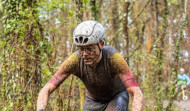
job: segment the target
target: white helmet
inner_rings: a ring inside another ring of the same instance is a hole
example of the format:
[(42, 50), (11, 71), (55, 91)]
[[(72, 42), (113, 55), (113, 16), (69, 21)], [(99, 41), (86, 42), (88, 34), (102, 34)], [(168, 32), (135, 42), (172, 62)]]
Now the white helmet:
[(92, 44), (99, 43), (105, 36), (105, 32), (104, 28), (101, 24), (96, 21), (92, 20), (87, 20), (89, 21), (85, 21), (79, 24), (75, 29), (73, 33), (73, 39), (75, 44), (79, 46), (82, 46)]
[(185, 69), (184, 68), (180, 68), (180, 72), (183, 73), (185, 72)]

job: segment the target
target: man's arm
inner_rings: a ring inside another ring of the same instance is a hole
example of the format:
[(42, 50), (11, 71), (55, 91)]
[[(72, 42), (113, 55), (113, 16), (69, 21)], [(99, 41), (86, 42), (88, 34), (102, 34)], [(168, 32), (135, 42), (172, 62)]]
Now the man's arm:
[[(37, 102), (37, 111), (39, 110), (40, 111), (44, 111), (47, 105), (49, 96), (58, 86), (59, 88), (59, 86), (69, 75), (62, 72), (64, 72), (63, 68), (59, 68), (59, 69), (53, 76), (49, 81), (41, 90), (38, 97)], [(65, 62), (61, 65), (61, 67), (64, 66)], [(42, 109), (44, 110), (41, 110)]]
[(190, 79), (185, 73), (186, 82), (187, 80), (186, 84), (187, 86), (190, 85)]
[(45, 109), (47, 105), (49, 97), (49, 96), (56, 88), (53, 84), (49, 83), (47, 83), (41, 90), (38, 97), (37, 102), (37, 111), (45, 111)]
[(41, 90), (38, 97), (37, 102), (37, 111), (45, 111), (45, 109), (47, 105), (50, 94), (58, 87), (59, 87), (59, 86), (69, 75), (62, 73), (63, 72), (61, 68), (53, 75), (53, 76), (49, 81)]
[(76, 70), (73, 69), (76, 69), (78, 62), (78, 57), (74, 52), (72, 55), (63, 62), (58, 70), (49, 81), (41, 90), (38, 97), (37, 102), (37, 111), (44, 111), (47, 105), (48, 101), (48, 99), (51, 93), (58, 87), (59, 87), (59, 86), (71, 73), (74, 74), (76, 73)]
[(143, 95), (138, 85), (135, 80), (134, 76), (133, 75), (129, 69), (127, 63), (124, 59), (119, 53), (116, 53), (112, 55), (111, 62), (112, 65), (118, 74), (122, 82), (133, 99), (132, 106), (132, 111), (142, 111), (143, 101)]
[(142, 111), (143, 103), (143, 95), (140, 89), (133, 76), (131, 72), (127, 73), (129, 74), (119, 74), (119, 76), (121, 80), (125, 86), (126, 88), (133, 100), (132, 105), (132, 111)]
[(143, 105), (143, 95), (139, 87), (130, 87), (128, 88), (127, 89), (127, 90), (132, 98), (133, 98), (132, 107), (132, 111), (142, 111)]

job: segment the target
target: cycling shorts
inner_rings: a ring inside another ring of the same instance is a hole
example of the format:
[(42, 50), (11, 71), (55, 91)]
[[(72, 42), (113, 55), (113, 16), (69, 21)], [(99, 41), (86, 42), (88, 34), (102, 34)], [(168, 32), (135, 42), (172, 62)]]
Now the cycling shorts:
[(129, 96), (128, 92), (126, 90), (122, 92), (121, 92), (112, 98), (111, 100), (107, 101), (102, 101), (94, 100), (88, 97), (85, 98), (84, 106), (83, 111), (126, 111), (128, 110)]

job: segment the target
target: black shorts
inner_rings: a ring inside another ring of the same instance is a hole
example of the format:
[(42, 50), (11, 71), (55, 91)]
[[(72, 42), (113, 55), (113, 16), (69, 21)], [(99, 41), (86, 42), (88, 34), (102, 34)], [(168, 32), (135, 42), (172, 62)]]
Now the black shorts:
[(94, 100), (88, 97), (85, 98), (84, 106), (83, 111), (127, 111), (128, 107), (129, 99), (129, 95), (127, 91), (122, 91), (124, 92), (121, 92), (114, 97), (114, 98), (109, 101), (105, 102), (99, 101)]

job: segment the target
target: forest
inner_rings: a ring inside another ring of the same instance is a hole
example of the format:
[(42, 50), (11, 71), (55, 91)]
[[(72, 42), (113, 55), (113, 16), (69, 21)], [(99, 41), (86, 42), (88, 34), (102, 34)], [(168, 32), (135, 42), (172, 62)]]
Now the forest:
[[(133, 74), (143, 93), (144, 97), (143, 111), (178, 111), (181, 109), (176, 106), (175, 102), (178, 94), (175, 89), (175, 85), (177, 81), (177, 77), (180, 68), (184, 68), (187, 75), (190, 76), (190, 19), (190, 0), (0, 0), (0, 87), (0, 111), (36, 111), (37, 98), (40, 90), (49, 80), (59, 67), (62, 62), (77, 49), (73, 42), (73, 32), (76, 26), (83, 21), (88, 20), (95, 20), (101, 23), (104, 27), (106, 31), (105, 44), (116, 48), (127, 62)], [(49, 102), (47, 107), (47, 111), (82, 111), (85, 97), (85, 86), (76, 76), (69, 76), (50, 97)], [(190, 87), (186, 88), (189, 92)], [(164, 101), (168, 101), (166, 105)]]

